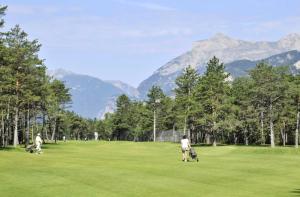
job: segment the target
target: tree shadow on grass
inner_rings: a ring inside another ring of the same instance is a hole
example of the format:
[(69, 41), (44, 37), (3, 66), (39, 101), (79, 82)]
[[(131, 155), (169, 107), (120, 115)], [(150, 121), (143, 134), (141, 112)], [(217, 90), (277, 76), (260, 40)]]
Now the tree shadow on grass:
[(58, 147), (62, 145), (63, 144), (58, 143), (54, 143), (48, 142), (43, 144), (42, 145), (42, 149), (53, 149)]
[[(190, 146), (195, 147), (211, 147), (214, 145), (210, 144), (204, 144), (200, 143), (202, 144), (193, 144)], [(216, 146), (229, 146), (231, 145), (225, 144), (219, 144)]]
[(0, 151), (14, 151), (17, 149), (13, 147), (2, 147), (1, 146)]
[[(0, 151), (8, 151), (6, 152), (12, 151), (17, 152), (15, 151), (19, 152), (18, 151), (20, 152), (25, 151), (25, 146), (26, 145), (22, 144), (20, 145), (16, 148), (15, 148), (12, 146), (11, 145), (6, 147), (0, 147)], [(48, 143), (50, 142), (46, 143), (42, 145), (42, 149), (53, 149), (58, 147), (62, 144), (56, 143)], [(32, 145), (31, 143), (30, 145)]]
[[(217, 144), (217, 147), (228, 146), (244, 147), (250, 147), (263, 148), (267, 148), (271, 146), (268, 144), (261, 145), (255, 144), (246, 145), (242, 144)], [(192, 144), (192, 147), (210, 147), (214, 146), (211, 144), (200, 143), (196, 144)], [(277, 147), (284, 148), (290, 148), (295, 146), (292, 145), (286, 145), (285, 147), (281, 146), (279, 146)]]
[(290, 192), (290, 193), (294, 195), (292, 196), (300, 196), (300, 189), (295, 189)]

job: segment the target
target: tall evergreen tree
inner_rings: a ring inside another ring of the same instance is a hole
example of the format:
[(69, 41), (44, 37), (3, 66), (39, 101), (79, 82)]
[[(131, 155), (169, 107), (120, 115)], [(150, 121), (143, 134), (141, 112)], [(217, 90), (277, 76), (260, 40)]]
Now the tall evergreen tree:
[(291, 96), (292, 100), (292, 105), (296, 115), (295, 134), (295, 147), (298, 148), (299, 144), (299, 136), (300, 118), (300, 75), (297, 75), (292, 77), (292, 82), (291, 80), (290, 87), (289, 96)]
[(113, 119), (114, 127), (113, 136), (118, 140), (126, 140), (129, 134), (129, 132), (131, 128), (130, 121), (131, 111), (131, 102), (129, 98), (124, 94), (120, 96), (117, 99), (116, 103), (117, 107), (114, 118)]
[(285, 92), (287, 89), (287, 85), (285, 82), (285, 77), (286, 73), (279, 68), (275, 68), (267, 64), (262, 62), (257, 65), (255, 69), (253, 69), (250, 73), (251, 78), (254, 80), (254, 87), (253, 91), (255, 103), (256, 107), (263, 107), (264, 111), (268, 111), (269, 117), (270, 139), (271, 147), (275, 147), (275, 140), (274, 121), (275, 117), (274, 108), (278, 104), (280, 100), (284, 98)]
[(217, 144), (217, 135), (220, 130), (220, 123), (226, 118), (225, 111), (225, 104), (230, 88), (229, 84), (226, 80), (229, 75), (224, 70), (224, 64), (219, 61), (216, 57), (213, 57), (208, 63), (206, 72), (199, 80), (197, 84), (195, 94), (195, 98), (197, 102), (200, 107), (198, 108), (202, 110), (201, 116), (199, 120), (208, 130), (213, 139), (213, 145), (216, 146)]
[(20, 109), (22, 105), (22, 101), (26, 100), (25, 97), (29, 95), (32, 87), (30, 85), (30, 79), (32, 76), (32, 70), (34, 70), (36, 66), (42, 66), (42, 60), (39, 59), (38, 54), (41, 45), (36, 40), (30, 41), (27, 34), (21, 30), (19, 26), (16, 26), (10, 31), (6, 33), (3, 41), (6, 48), (7, 53), (5, 55), (4, 61), (5, 65), (9, 68), (15, 80), (15, 87), (13, 91), (14, 97), (14, 121), (14, 138), (13, 143), (15, 148), (19, 142), (18, 139), (19, 117)]
[(254, 131), (256, 123), (257, 115), (254, 107), (252, 104), (252, 91), (251, 91), (254, 87), (253, 81), (250, 77), (247, 77), (243, 78), (239, 78), (234, 81), (232, 85), (232, 89), (234, 102), (234, 105), (237, 106), (236, 110), (236, 114), (235, 114), (237, 122), (236, 126), (238, 131), (239, 127), (242, 131), (244, 138), (244, 144), (247, 145), (249, 144), (250, 130), (252, 130), (252, 137), (254, 137), (255, 136)]
[(188, 135), (189, 140), (191, 135), (190, 132), (193, 127), (194, 128), (193, 126), (195, 119), (194, 115), (193, 117), (195, 107), (194, 106), (195, 104), (193, 96), (193, 93), (199, 77), (197, 71), (190, 66), (188, 66), (183, 72), (183, 74), (176, 79), (176, 83), (177, 87), (175, 90), (176, 98), (175, 96), (176, 106), (177, 110), (179, 119), (183, 120), (184, 129), (184, 134), (188, 133)]

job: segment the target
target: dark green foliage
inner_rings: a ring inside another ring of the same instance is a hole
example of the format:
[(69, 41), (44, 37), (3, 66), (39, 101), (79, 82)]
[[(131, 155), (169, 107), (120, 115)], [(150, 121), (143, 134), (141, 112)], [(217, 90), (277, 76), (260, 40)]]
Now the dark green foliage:
[(227, 102), (230, 90), (229, 82), (225, 82), (229, 75), (225, 73), (224, 69), (224, 65), (215, 57), (208, 62), (207, 70), (204, 75), (200, 78), (195, 91), (195, 99), (199, 106), (200, 111), (199, 121), (200, 125), (208, 131), (209, 135), (212, 135), (214, 146), (217, 142), (217, 134), (221, 132), (223, 128), (221, 127), (228, 116), (227, 115), (228, 110)]
[(197, 71), (190, 66), (189, 66), (184, 70), (183, 74), (176, 79), (176, 83), (177, 87), (175, 90), (176, 95), (175, 102), (175, 106), (177, 114), (177, 119), (179, 123), (177, 126), (179, 126), (183, 125), (183, 132), (188, 134), (189, 139), (190, 139), (191, 133), (194, 129), (195, 121), (195, 112), (196, 106), (195, 99), (193, 94), (199, 78)]

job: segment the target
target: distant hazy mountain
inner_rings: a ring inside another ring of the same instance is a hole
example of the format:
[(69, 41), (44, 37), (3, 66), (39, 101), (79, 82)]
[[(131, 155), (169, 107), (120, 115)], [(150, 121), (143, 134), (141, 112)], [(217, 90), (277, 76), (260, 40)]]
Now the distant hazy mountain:
[(283, 38), (276, 42), (250, 42), (231, 38), (222, 34), (217, 34), (209, 39), (195, 42), (191, 50), (172, 60), (154, 72), (154, 74), (140, 84), (138, 88), (141, 97), (144, 98), (150, 88), (154, 85), (160, 86), (165, 92), (170, 93), (175, 86), (174, 81), (184, 68), (190, 65), (195, 68), (201, 73), (205, 72), (206, 62), (214, 56), (218, 57), (225, 64), (239, 60), (240, 60), (247, 64), (247, 60), (252, 61), (261, 60), (274, 55), (293, 50), (300, 50), (300, 34), (291, 34)]
[(115, 102), (117, 97), (122, 94), (126, 94), (132, 99), (145, 99), (148, 91), (153, 85), (159, 85), (168, 95), (172, 95), (172, 91), (175, 87), (175, 80), (182, 72), (184, 68), (190, 65), (196, 69), (200, 74), (205, 73), (207, 61), (214, 56), (218, 57), (221, 61), (225, 63), (225, 70), (230, 73), (232, 78), (247, 75), (247, 72), (254, 67), (260, 60), (271, 64), (275, 66), (284, 65), (289, 65), (292, 73), (300, 73), (300, 35), (296, 34), (291, 34), (283, 38), (276, 42), (251, 42), (234, 39), (219, 33), (210, 39), (195, 42), (193, 48), (189, 51), (178, 57), (172, 60), (160, 68), (152, 75), (141, 83), (137, 89), (120, 81), (106, 81), (90, 76), (77, 74), (67, 71), (61, 69), (53, 71), (48, 71), (50, 75), (65, 82), (66, 86), (71, 89), (72, 98), (73, 102), (71, 110), (72, 110), (84, 117), (93, 118), (103, 118), (105, 113), (112, 112), (115, 108)]
[(275, 55), (272, 56), (264, 59), (255, 61), (245, 60), (239, 60), (231, 62), (232, 63), (225, 64), (225, 70), (234, 78), (247, 75), (249, 70), (253, 69), (256, 65), (257, 63), (261, 62), (265, 62), (273, 66), (289, 66), (292, 73), (298, 73), (300, 68), (300, 52), (296, 50), (292, 50), (294, 51), (290, 51)]
[(139, 97), (139, 93), (137, 89), (123, 82), (116, 80), (107, 80), (109, 81), (105, 81), (113, 85), (119, 89), (121, 89), (123, 92), (124, 93), (130, 96), (131, 97), (137, 97), (135, 98)]
[(86, 118), (99, 118), (103, 117), (105, 113), (114, 111), (114, 104), (115, 100), (118, 96), (122, 94), (126, 94), (130, 97), (134, 97), (137, 95), (137, 91), (132, 87), (121, 82), (112, 82), (104, 81), (100, 79), (86, 75), (76, 74), (62, 69), (51, 71), (47, 74), (64, 82), (69, 89), (72, 96), (72, 105), (71, 110)]

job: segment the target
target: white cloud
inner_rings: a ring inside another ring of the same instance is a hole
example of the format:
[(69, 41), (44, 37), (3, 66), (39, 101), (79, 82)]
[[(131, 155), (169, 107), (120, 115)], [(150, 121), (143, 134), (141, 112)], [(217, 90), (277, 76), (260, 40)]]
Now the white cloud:
[(158, 11), (173, 11), (176, 9), (171, 7), (170, 7), (154, 3), (146, 2), (140, 2), (128, 0), (118, 0), (118, 2), (128, 5), (134, 6), (142, 8), (149, 10)]
[(185, 36), (190, 35), (192, 34), (192, 30), (188, 28), (162, 28), (158, 29), (154, 29), (148, 30), (150, 29), (138, 30), (126, 30), (120, 33), (122, 36), (135, 37), (153, 37), (172, 36)]
[(18, 5), (11, 4), (8, 8), (8, 14), (25, 15), (30, 15), (35, 14), (41, 12), (41, 13), (52, 14), (57, 12), (61, 10), (60, 9), (59, 7), (51, 6), (44, 6), (22, 5)]
[(54, 14), (62, 12), (76, 12), (81, 11), (81, 8), (76, 6), (71, 6), (65, 7), (61, 6), (49, 5), (33, 5), (15, 4), (9, 4), (8, 9), (8, 14), (19, 15), (36, 15), (37, 13), (48, 14)]
[[(298, 16), (292, 16), (288, 17), (274, 20), (267, 20), (259, 21), (255, 20), (244, 22), (242, 22), (238, 24), (237, 25), (241, 27), (241, 33), (243, 33), (243, 35), (247, 35), (252, 38), (251, 39), (251, 40), (255, 39), (256, 41), (259, 40), (267, 40), (272, 41), (277, 40), (284, 36), (293, 32), (295, 33), (299, 33), (300, 31), (300, 17)], [(270, 33), (272, 32), (277, 32), (275, 33)]]

